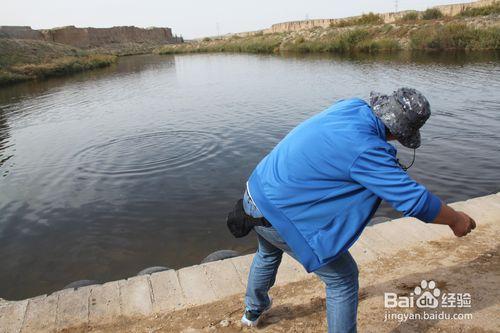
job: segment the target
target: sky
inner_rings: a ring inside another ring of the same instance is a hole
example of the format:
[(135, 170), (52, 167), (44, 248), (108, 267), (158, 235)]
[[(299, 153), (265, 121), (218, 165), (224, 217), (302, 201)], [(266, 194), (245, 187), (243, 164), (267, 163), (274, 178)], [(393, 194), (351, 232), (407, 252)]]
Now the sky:
[[(322, 18), (337, 18), (357, 15), (370, 12), (387, 12), (395, 10), (396, 0), (382, 0), (378, 1), (368, 0), (251, 0), (180, 0), (176, 1), (166, 0), (86, 0), (80, 1), (58, 0), (1, 0), (0, 11), (0, 25), (28, 25), (35, 29), (50, 28), (69, 25), (80, 27), (107, 27), (125, 25), (134, 25), (140, 27), (171, 27), (173, 33), (188, 39), (230, 33), (256, 30), (269, 27), (273, 24), (287, 21)], [(398, 0), (398, 10), (414, 9), (422, 10), (436, 5), (460, 2), (472, 2), (465, 0)]]

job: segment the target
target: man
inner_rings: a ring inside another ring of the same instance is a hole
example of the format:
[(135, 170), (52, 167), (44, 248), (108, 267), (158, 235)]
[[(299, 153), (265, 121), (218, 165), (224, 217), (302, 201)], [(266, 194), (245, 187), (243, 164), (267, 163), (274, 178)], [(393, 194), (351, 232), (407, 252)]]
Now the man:
[(246, 326), (257, 326), (261, 315), (272, 306), (267, 292), (273, 284), (284, 251), (300, 262), (308, 272), (315, 272), (326, 285), (327, 317), (329, 332), (355, 332), (358, 300), (358, 268), (348, 250), (355, 242), (374, 214), (382, 200), (389, 202), (397, 210), (428, 223), (447, 224), (458, 237), (464, 236), (475, 228), (475, 223), (469, 216), (442, 203), (440, 199), (410, 178), (396, 158), (396, 148), (386, 141), (398, 140), (403, 146), (415, 149), (420, 146), (420, 129), (430, 116), (430, 106), (426, 98), (414, 89), (402, 88), (389, 95), (371, 93), (370, 105), (360, 99), (341, 100), (321, 113), (305, 121), (290, 132), (258, 165), (248, 180), (243, 205), (246, 214), (261, 222), (254, 228), (258, 238), (258, 249), (251, 267), (245, 300), (246, 308), (241, 323)]

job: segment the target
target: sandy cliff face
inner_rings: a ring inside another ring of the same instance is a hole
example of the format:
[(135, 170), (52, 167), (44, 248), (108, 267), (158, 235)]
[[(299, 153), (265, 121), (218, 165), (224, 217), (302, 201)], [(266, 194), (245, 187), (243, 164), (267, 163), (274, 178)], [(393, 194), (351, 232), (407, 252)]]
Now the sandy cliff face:
[(83, 48), (90, 47), (95, 47), (112, 44), (121, 43), (155, 43), (159, 44), (172, 43), (174, 39), (170, 28), (154, 28), (144, 29), (131, 26), (104, 28), (77, 28), (73, 26), (65, 27), (41, 31), (46, 40)]
[[(306, 30), (315, 27), (327, 28), (332, 24), (336, 24), (348, 19), (356, 18), (361, 16), (354, 17), (339, 19), (320, 19), (300, 21), (294, 21), (275, 24), (269, 28), (262, 31), (265, 33), (276, 33)], [(482, 7), (492, 5), (499, 0), (481, 0), (470, 3), (462, 3), (432, 7), (438, 9), (446, 16), (453, 16), (458, 14), (467, 8)], [(379, 14), (385, 23), (392, 23), (403, 17), (403, 16), (412, 11), (403, 11), (399, 12), (395, 12)]]
[(31, 29), (31, 27), (27, 26), (0, 26), (0, 38), (5, 38), (26, 39), (39, 40), (43, 40), (44, 38), (43, 34), (39, 31)]
[(115, 44), (128, 43), (140, 43), (163, 44), (179, 42), (179, 38), (173, 36), (170, 28), (151, 28), (145, 29), (132, 26), (127, 26), (107, 28), (79, 28), (72, 26), (38, 31), (25, 26), (15, 27), (17, 26), (0, 26), (0, 37), (9, 38), (42, 40), (70, 45), (82, 48), (97, 47)]

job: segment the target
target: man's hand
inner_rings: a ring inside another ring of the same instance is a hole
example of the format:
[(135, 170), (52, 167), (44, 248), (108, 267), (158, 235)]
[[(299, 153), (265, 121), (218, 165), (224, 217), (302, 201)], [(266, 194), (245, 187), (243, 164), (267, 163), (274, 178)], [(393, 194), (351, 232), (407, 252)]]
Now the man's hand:
[(457, 237), (462, 237), (466, 235), (472, 231), (476, 226), (476, 224), (474, 220), (464, 212), (457, 212), (458, 218), (453, 222), (449, 225), (452, 230)]
[(476, 223), (470, 216), (463, 212), (454, 211), (456, 210), (445, 204), (442, 204), (441, 210), (433, 223), (440, 224), (445, 224), (449, 226), (457, 237), (462, 237), (466, 235), (472, 231), (476, 227)]

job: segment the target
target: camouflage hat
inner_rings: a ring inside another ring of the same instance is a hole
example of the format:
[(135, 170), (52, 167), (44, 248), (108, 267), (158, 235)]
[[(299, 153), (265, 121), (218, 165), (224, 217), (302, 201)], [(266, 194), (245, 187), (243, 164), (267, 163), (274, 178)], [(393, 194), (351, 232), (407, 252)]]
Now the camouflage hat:
[(374, 92), (370, 93), (370, 104), (374, 113), (384, 124), (388, 129), (398, 140), (404, 146), (410, 148), (417, 148), (421, 145), (420, 129), (431, 115), (430, 105), (426, 98), (417, 90), (409, 88), (400, 88), (391, 95), (386, 95)]

